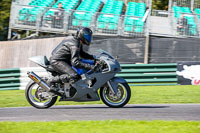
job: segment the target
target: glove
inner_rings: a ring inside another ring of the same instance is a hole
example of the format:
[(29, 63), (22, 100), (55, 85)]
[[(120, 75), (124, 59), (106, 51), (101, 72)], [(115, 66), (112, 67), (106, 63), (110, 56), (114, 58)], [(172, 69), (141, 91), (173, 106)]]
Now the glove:
[(99, 59), (95, 59), (94, 61), (95, 65), (97, 64), (101, 64), (103, 62)]
[(97, 65), (94, 65), (93, 67), (92, 65), (91, 72), (95, 72), (97, 69)]
[(101, 62), (96, 60), (95, 63), (94, 67), (93, 65), (91, 71), (94, 72), (99, 69), (101, 65), (100, 63)]

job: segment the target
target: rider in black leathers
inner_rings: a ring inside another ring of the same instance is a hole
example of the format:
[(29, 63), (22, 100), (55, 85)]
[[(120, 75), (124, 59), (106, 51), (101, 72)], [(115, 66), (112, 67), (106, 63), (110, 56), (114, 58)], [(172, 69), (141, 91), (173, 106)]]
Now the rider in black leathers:
[(80, 68), (88, 70), (92, 69), (95, 67), (93, 65), (87, 64), (80, 61), (81, 58), (93, 60), (95, 60), (93, 56), (83, 51), (83, 44), (89, 46), (91, 42), (92, 38), (92, 33), (91, 29), (87, 28), (82, 28), (77, 31), (76, 35), (67, 37), (53, 50), (52, 55), (50, 58), (50, 64), (53, 68), (55, 70), (61, 74), (62, 75), (58, 76), (52, 78), (48, 80), (48, 83), (57, 82), (61, 81), (62, 82), (67, 82), (71, 80), (76, 81), (81, 77), (77, 74), (77, 72), (71, 67), (73, 66), (77, 68)]

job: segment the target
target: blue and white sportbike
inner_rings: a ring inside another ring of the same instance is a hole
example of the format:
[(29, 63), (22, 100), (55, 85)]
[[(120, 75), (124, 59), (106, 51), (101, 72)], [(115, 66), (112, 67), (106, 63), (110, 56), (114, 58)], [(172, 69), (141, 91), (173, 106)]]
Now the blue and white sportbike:
[[(56, 102), (58, 97), (60, 96), (60, 101), (75, 101), (79, 102), (92, 101), (99, 101), (100, 97), (107, 106), (117, 108), (122, 107), (128, 103), (130, 99), (131, 95), (131, 91), (129, 86), (124, 79), (119, 77), (114, 76), (121, 71), (120, 65), (116, 59), (106, 52), (101, 49), (95, 58), (100, 62), (97, 69), (96, 68), (94, 72), (90, 70), (88, 71), (81, 69), (73, 68), (82, 78), (75, 82), (63, 83), (62, 82), (54, 83), (53, 87), (57, 88), (56, 89), (56, 93), (52, 93), (50, 90), (50, 86), (47, 85), (46, 81), (53, 76), (61, 75), (54, 70), (50, 67), (49, 62), (45, 56), (41, 56), (33, 57), (29, 60), (31, 60), (42, 67), (46, 69), (50, 76), (46, 77), (40, 77), (33, 72), (27, 72), (28, 76), (31, 80), (26, 87), (25, 93), (27, 101), (34, 107), (41, 109), (51, 107)], [(81, 60), (85, 63), (94, 64), (94, 62), (89, 60)]]

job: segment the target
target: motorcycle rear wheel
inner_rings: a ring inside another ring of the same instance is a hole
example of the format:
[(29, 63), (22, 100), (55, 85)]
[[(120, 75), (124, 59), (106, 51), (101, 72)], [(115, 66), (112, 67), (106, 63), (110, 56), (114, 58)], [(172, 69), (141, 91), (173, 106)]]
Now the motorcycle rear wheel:
[(44, 91), (43, 90), (38, 84), (31, 80), (28, 84), (25, 90), (25, 95), (28, 102), (34, 107), (39, 109), (43, 109), (48, 108), (55, 104), (55, 103), (57, 100), (57, 96), (53, 96), (52, 98), (52, 96), (47, 99), (48, 98), (43, 98), (39, 95), (42, 94)]
[(118, 93), (115, 95), (111, 92), (108, 86), (108, 85), (101, 88), (100, 91), (100, 96), (102, 100), (104, 103), (105, 104), (110, 107), (114, 108), (118, 108), (122, 107), (128, 103), (130, 99), (131, 95), (131, 90), (128, 84), (129, 83), (118, 83)]

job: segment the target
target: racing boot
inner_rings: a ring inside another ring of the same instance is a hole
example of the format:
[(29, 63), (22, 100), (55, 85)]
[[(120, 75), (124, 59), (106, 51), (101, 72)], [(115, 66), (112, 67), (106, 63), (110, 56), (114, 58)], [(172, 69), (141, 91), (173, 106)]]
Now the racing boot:
[(80, 76), (77, 74), (69, 74), (71, 75), (67, 74), (64, 74), (60, 76), (60, 80), (64, 83), (69, 83), (67, 82), (71, 83), (74, 83), (80, 79)]
[(53, 86), (53, 84), (61, 81), (60, 78), (60, 76), (57, 76), (53, 77), (49, 79), (48, 79), (46, 83), (47, 83), (47, 86), (48, 84), (50, 88), (50, 92), (54, 92), (57, 91), (56, 87)]

